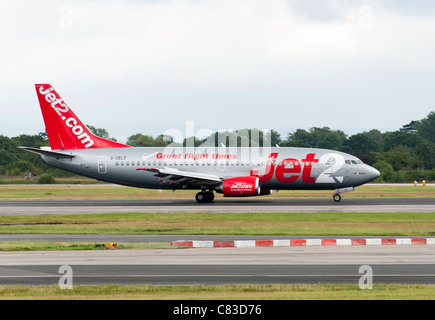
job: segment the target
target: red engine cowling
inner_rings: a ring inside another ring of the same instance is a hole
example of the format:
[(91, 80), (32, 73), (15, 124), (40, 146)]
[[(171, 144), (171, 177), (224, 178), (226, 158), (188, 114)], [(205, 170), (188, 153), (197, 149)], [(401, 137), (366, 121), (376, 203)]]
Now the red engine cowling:
[(258, 177), (250, 176), (243, 177), (236, 177), (232, 178), (224, 179), (222, 185), (215, 190), (224, 194), (224, 196), (229, 197), (257, 196), (261, 194), (260, 186)]

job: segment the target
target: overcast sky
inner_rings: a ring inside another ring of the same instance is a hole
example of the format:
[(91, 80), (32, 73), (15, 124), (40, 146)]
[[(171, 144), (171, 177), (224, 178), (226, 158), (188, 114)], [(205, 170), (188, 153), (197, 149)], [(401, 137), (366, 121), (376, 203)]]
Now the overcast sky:
[(386, 0), (380, 1), (266, 0), (58, 1), (0, 1), (0, 135), (13, 136), (23, 133), (35, 134), (44, 130), (34, 83), (50, 83), (74, 110), (85, 123), (104, 128), (121, 142), (134, 133), (157, 135), (166, 131), (184, 130), (186, 121), (194, 121), (194, 131), (244, 128), (277, 129), (285, 139), (286, 133), (296, 129), (326, 126), (352, 134), (373, 129), (396, 130), (413, 120), (422, 119), (435, 109), (435, 4), (431, 1)]

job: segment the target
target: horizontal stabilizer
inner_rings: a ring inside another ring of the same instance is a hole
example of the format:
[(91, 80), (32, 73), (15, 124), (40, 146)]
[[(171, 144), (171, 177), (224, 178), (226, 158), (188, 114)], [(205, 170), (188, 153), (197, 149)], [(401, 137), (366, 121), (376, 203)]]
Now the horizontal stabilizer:
[(58, 158), (71, 158), (75, 157), (75, 155), (66, 153), (56, 152), (48, 150), (41, 149), (30, 147), (21, 146), (17, 147), (19, 148), (26, 151), (38, 154), (50, 156)]

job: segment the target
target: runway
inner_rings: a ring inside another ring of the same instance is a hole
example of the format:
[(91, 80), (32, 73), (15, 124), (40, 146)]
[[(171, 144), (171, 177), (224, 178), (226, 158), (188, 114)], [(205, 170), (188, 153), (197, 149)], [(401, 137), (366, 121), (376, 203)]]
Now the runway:
[(243, 248), (150, 250), (131, 250), (34, 252), (0, 252), (0, 284), (26, 284), (30, 285), (49, 284), (58, 284), (63, 272), (58, 271), (61, 265), (71, 266), (74, 285), (87, 284), (160, 284), (164, 285), (197, 284), (225, 284), (229, 283), (248, 284), (351, 283), (357, 284), (363, 273), (359, 271), (361, 266), (368, 266), (372, 268), (374, 284), (379, 283), (435, 283), (435, 258), (433, 246), (419, 246), (418, 250), (407, 246), (397, 247), (362, 247), (348, 248), (344, 247), (266, 248)]
[[(63, 273), (58, 272), (61, 265), (72, 266), (74, 285), (85, 284), (215, 284), (238, 283), (266, 284), (327, 283), (357, 283), (362, 275), (359, 271), (360, 266), (368, 265), (373, 269), (373, 283), (435, 283), (435, 247), (431, 245), (404, 246), (366, 246), (304, 247), (224, 248), (76, 251), (12, 252), (0, 252), (0, 284), (57, 284)], [(312, 212), (320, 211), (389, 212), (435, 212), (435, 199), (344, 199), (338, 204), (329, 199), (264, 199), (219, 199), (210, 204), (198, 204), (192, 200), (127, 200), (89, 201), (0, 201), (0, 216), (18, 215), (126, 212)], [(182, 235), (11, 235), (2, 234), (0, 241), (54, 241), (127, 242), (166, 242), (188, 238)], [(252, 236), (187, 236), (192, 240), (247, 240)], [(274, 239), (291, 239), (291, 236), (273, 236)], [(271, 235), (255, 237), (270, 239)]]
[(192, 200), (98, 200), (32, 201), (0, 201), (0, 216), (23, 215), (64, 214), (74, 214), (124, 212), (149, 212), (153, 213), (166, 212), (282, 212), (435, 212), (435, 198), (375, 198), (371, 199), (365, 198), (349, 198), (337, 203), (330, 199), (307, 198), (299, 199), (266, 198), (256, 199), (252, 198), (238, 199), (218, 199), (211, 203), (199, 204)]

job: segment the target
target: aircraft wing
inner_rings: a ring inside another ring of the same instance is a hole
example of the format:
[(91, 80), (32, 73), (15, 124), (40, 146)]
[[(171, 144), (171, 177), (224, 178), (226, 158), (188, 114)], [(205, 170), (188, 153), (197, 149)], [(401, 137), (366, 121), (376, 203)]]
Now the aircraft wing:
[(138, 168), (135, 170), (142, 170), (152, 172), (154, 173), (154, 175), (161, 178), (159, 182), (171, 181), (170, 185), (176, 183), (181, 184), (184, 186), (211, 186), (216, 185), (222, 182), (221, 178), (215, 175), (201, 173), (182, 171), (172, 168)]

